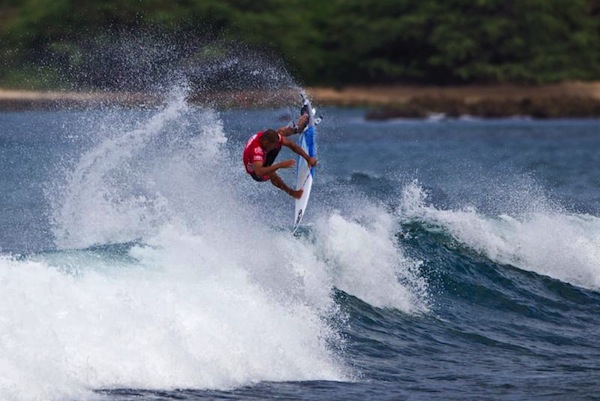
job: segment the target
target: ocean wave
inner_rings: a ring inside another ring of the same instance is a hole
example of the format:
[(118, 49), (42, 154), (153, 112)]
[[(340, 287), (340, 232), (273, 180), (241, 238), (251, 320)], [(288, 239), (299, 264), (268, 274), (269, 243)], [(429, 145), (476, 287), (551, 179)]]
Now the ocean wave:
[[(405, 255), (395, 236), (398, 221), (390, 212), (368, 202), (346, 213), (331, 210), (303, 235), (295, 236), (274, 221), (265, 225), (265, 213), (264, 198), (259, 202), (246, 195), (250, 184), (238, 183), (238, 156), (226, 147), (227, 137), (218, 114), (211, 110), (190, 108), (180, 95), (154, 112), (140, 114), (138, 122), (104, 127), (104, 134), (65, 172), (63, 180), (47, 192), (51, 202), (56, 250), (0, 258), (0, 292), (4, 295), (0, 313), (0, 398), (10, 400), (90, 398), (97, 389), (229, 389), (260, 382), (321, 380), (352, 381), (358, 374), (344, 359), (346, 317), (335, 295), (340, 290), (373, 306), (411, 315), (428, 313), (428, 284), (419, 272), (420, 262)], [(98, 114), (87, 129), (95, 131), (107, 122)]]
[(404, 219), (421, 221), (430, 227), (444, 230), (458, 242), (485, 255), (491, 260), (497, 263), (510, 265), (589, 289), (600, 290), (600, 218), (587, 214), (568, 213), (551, 205), (543, 208), (543, 200), (531, 199), (537, 206), (520, 214), (503, 214), (488, 216), (471, 207), (454, 210), (439, 209), (427, 202), (427, 195), (418, 182), (413, 182), (404, 188), (399, 212)]

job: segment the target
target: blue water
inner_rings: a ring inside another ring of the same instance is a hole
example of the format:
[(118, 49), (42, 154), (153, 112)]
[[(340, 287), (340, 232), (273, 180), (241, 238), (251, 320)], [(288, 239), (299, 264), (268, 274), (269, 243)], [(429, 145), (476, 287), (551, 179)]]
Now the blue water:
[[(217, 111), (190, 106), (177, 94), (156, 109), (0, 113), (0, 400), (10, 400), (335, 399), (452, 399), (598, 399), (600, 392), (600, 168), (600, 123), (596, 120), (473, 120), (368, 122), (363, 119), (364, 110), (325, 108), (318, 138), (318, 166), (310, 204), (300, 231), (292, 236), (293, 206), (290, 198), (267, 183), (256, 183), (243, 172), (241, 151), (246, 138), (257, 130), (286, 124), (287, 109)], [(292, 171), (280, 172), (290, 184), (294, 180)], [(279, 159), (293, 156), (285, 150)]]

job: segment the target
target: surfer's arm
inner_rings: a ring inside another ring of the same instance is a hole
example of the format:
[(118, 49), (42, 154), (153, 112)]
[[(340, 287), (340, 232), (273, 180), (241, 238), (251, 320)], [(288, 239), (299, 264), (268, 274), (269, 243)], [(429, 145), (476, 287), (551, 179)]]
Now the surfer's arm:
[(295, 160), (289, 159), (269, 166), (263, 166), (263, 161), (258, 161), (253, 163), (254, 168), (254, 172), (257, 176), (261, 176), (268, 175), (276, 171), (281, 168), (292, 168), (295, 164)]
[(283, 145), (288, 147), (294, 152), (302, 157), (307, 161), (308, 165), (312, 167), (317, 165), (317, 159), (313, 157), (311, 157), (298, 145), (294, 142), (284, 137), (282, 143)]

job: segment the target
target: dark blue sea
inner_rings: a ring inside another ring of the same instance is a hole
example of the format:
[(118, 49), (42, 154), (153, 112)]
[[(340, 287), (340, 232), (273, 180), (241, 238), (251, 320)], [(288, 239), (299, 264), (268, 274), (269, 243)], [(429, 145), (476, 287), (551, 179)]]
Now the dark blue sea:
[[(291, 198), (268, 183), (257, 183), (244, 173), (241, 157), (244, 141), (257, 130), (289, 124), (291, 109), (217, 110), (190, 105), (177, 92), (161, 105), (144, 109), (106, 108), (95, 110), (0, 113), (0, 400), (266, 400), (600, 400), (600, 124), (599, 120), (453, 119), (365, 121), (363, 109), (322, 108), (323, 121), (318, 127), (318, 164), (312, 197), (300, 230), (293, 235), (294, 206)], [(280, 171), (285, 181), (294, 183), (293, 170)], [(278, 160), (293, 157), (285, 148)]]

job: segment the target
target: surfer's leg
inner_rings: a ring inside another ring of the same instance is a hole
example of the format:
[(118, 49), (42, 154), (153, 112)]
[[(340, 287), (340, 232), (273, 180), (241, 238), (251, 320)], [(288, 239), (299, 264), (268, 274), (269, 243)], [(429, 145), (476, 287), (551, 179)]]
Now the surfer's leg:
[(269, 175), (271, 183), (278, 188), (284, 191), (294, 198), (299, 199), (302, 195), (303, 191), (302, 189), (298, 190), (294, 190), (287, 186), (283, 180), (274, 172)]

